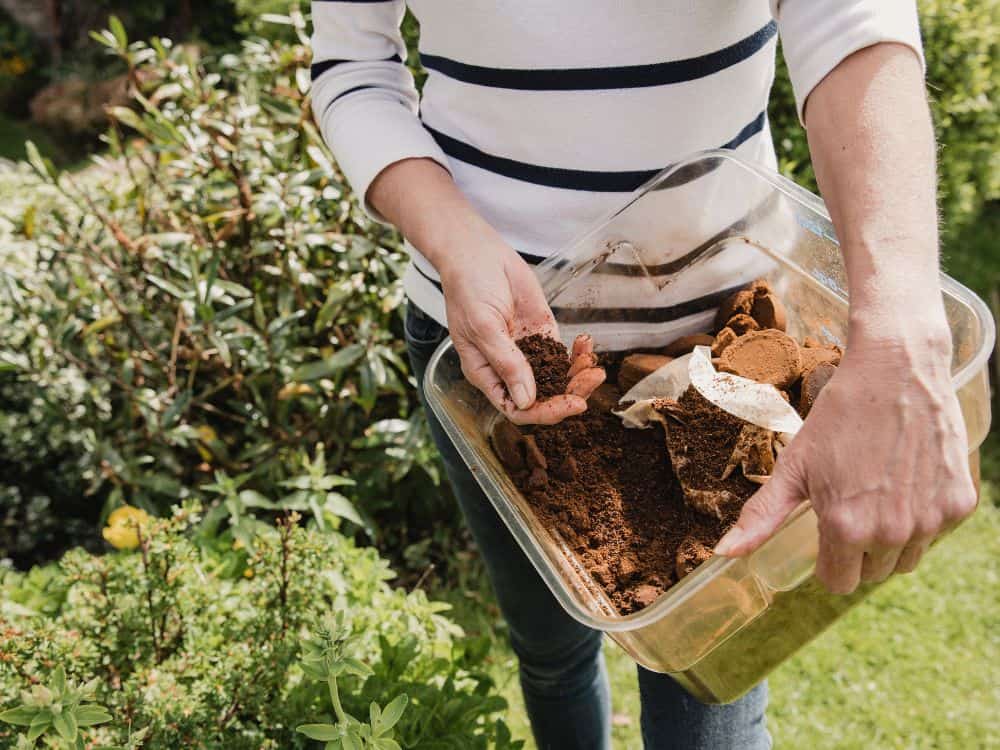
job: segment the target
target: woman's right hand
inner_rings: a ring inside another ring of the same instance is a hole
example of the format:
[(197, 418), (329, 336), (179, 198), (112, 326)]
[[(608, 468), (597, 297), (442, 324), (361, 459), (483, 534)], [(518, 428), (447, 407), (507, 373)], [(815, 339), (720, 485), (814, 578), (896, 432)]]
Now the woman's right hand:
[(494, 406), (516, 424), (552, 424), (586, 410), (586, 399), (604, 379), (604, 371), (597, 367), (590, 338), (582, 337), (573, 345), (573, 364), (567, 393), (538, 403), (533, 372), (514, 340), (537, 332), (559, 339), (556, 324), (534, 272), (466, 200), (445, 169), (429, 158), (409, 158), (388, 165), (373, 181), (366, 196), (371, 205), (397, 226), (438, 272), (442, 281), (449, 329), (466, 378), (484, 393)]
[(491, 236), (487, 242), (478, 242), (474, 248), (452, 256), (441, 264), (440, 273), (444, 292), (449, 330), (466, 378), (487, 396), (491, 403), (515, 424), (552, 424), (587, 410), (586, 398), (604, 381), (604, 370), (597, 367), (590, 338), (581, 336), (573, 345), (572, 377), (566, 393), (541, 401), (536, 400), (536, 386), (530, 366), (515, 340), (535, 333), (558, 339), (558, 329), (537, 278), (528, 264), (497, 236)]

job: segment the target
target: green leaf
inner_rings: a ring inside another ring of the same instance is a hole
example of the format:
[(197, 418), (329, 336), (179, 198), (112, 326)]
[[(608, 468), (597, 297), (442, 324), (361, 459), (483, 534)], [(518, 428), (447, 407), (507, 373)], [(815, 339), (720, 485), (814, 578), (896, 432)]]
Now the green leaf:
[(291, 17), (283, 14), (267, 13), (263, 13), (259, 15), (259, 19), (264, 22), (285, 25), (293, 25), (293, 21)]
[(106, 30), (99, 31), (91, 30), (89, 33), (90, 38), (103, 45), (111, 49), (116, 49), (117, 44), (113, 34)]
[(340, 739), (340, 733), (337, 726), (329, 724), (304, 724), (296, 727), (296, 731), (303, 734), (311, 739), (323, 741), (328, 741)]
[(336, 374), (358, 362), (363, 356), (365, 349), (364, 345), (356, 343), (348, 346), (338, 351), (326, 359), (301, 366), (294, 373), (292, 379), (302, 382), (329, 377)]
[(408, 697), (405, 693), (399, 695), (395, 698), (383, 709), (380, 727), (381, 731), (386, 731), (392, 728), (401, 718), (408, 703)]
[(375, 743), (376, 750), (402, 750), (401, 746), (392, 738), (383, 737), (376, 740)]
[(185, 411), (190, 403), (192, 396), (192, 391), (189, 389), (184, 389), (177, 394), (173, 401), (163, 414), (161, 421), (161, 429), (169, 429), (180, 415)]
[(253, 306), (253, 299), (243, 299), (229, 307), (224, 309), (216, 314), (212, 320), (216, 324), (224, 321)]
[(125, 106), (114, 106), (106, 108), (109, 116), (126, 126), (131, 128), (148, 137), (149, 133), (149, 129), (147, 125), (135, 111)]
[(84, 337), (100, 332), (111, 326), (116, 324), (122, 320), (118, 314), (112, 314), (101, 318), (89, 324), (82, 329), (81, 334)]
[(0, 713), (0, 722), (21, 726), (30, 726), (38, 710), (25, 706), (19, 706)]
[(80, 727), (87, 727), (111, 721), (113, 717), (105, 708), (97, 705), (86, 705), (79, 707), (76, 711), (76, 718), (77, 722)]
[(186, 299), (193, 296), (193, 292), (186, 292), (171, 282), (156, 275), (147, 273), (146, 278), (150, 283), (171, 295), (179, 299)]
[(29, 163), (36, 172), (44, 179), (55, 181), (58, 175), (51, 161), (43, 157), (40, 153), (37, 147), (31, 140), (25, 142), (26, 157)]
[(218, 279), (214, 281), (214, 286), (221, 289), (235, 297), (244, 298), (252, 296), (252, 292), (245, 287), (237, 283), (225, 280)]
[(110, 30), (114, 36), (120, 48), (124, 50), (128, 45), (128, 40), (125, 28), (117, 16), (111, 15), (108, 20)]
[(239, 498), (245, 507), (252, 508), (274, 509), (278, 507), (278, 504), (272, 501), (261, 493), (254, 490), (244, 490), (239, 493)]
[(359, 526), (363, 527), (367, 526), (354, 506), (345, 496), (335, 492), (329, 492), (326, 496), (326, 501), (323, 506), (324, 510), (344, 519), (351, 521)]
[(360, 738), (356, 733), (352, 731), (345, 735), (342, 741), (344, 750), (363, 750), (362, 742)]
[(172, 248), (183, 244), (192, 242), (193, 238), (192, 234), (185, 232), (162, 232), (144, 235), (142, 239), (163, 248)]
[(77, 723), (70, 712), (66, 711), (55, 715), (52, 720), (52, 725), (63, 739), (70, 742), (75, 741), (77, 734)]
[(346, 657), (342, 660), (344, 667), (344, 672), (348, 674), (352, 674), (362, 678), (366, 678), (374, 674), (373, 670), (366, 664), (355, 658), (351, 657)]
[(66, 691), (66, 676), (64, 667), (59, 664), (53, 672), (51, 678), (50, 689), (59, 696)]

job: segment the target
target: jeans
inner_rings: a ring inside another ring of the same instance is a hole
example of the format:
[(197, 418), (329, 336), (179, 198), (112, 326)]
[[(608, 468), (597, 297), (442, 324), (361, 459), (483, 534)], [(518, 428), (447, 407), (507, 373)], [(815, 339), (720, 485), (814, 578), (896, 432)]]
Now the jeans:
[[(482, 556), (500, 608), (508, 624), (511, 645), (519, 661), (519, 673), (526, 709), (539, 750), (606, 750), (611, 747), (611, 712), (609, 684), (602, 652), (603, 634), (578, 623), (561, 607), (495, 511), (431, 411), (426, 410), (432, 436), (441, 453), (455, 495)], [(646, 750), (765, 750), (772, 745), (765, 723), (766, 684), (759, 685), (741, 699), (729, 705), (704, 705), (688, 694), (672, 678), (638, 667), (642, 737)], [(430, 357), (448, 331), (411, 303), (404, 328), (409, 356), (423, 401), (422, 379)]]

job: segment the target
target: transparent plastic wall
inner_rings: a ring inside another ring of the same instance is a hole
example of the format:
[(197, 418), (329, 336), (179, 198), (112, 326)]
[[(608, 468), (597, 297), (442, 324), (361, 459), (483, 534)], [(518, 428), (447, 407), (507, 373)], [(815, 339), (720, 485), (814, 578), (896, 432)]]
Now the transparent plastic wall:
[[(818, 198), (776, 174), (743, 161), (728, 152), (706, 152), (661, 173), (618, 210), (540, 268), (543, 284), (567, 343), (579, 332), (591, 332), (599, 349), (612, 350), (660, 346), (681, 335), (709, 328), (718, 301), (733, 289), (764, 275), (786, 303), (790, 334), (846, 344), (847, 287), (843, 264), (828, 215)], [(642, 666), (670, 674), (695, 695), (706, 702), (727, 702), (737, 698), (871, 591), (868, 586), (847, 597), (827, 594), (813, 576), (818, 540), (815, 515), (805, 502), (767, 544), (745, 560), (713, 557), (642, 611), (622, 617), (560, 536), (543, 527), (490, 448), (488, 436), (499, 415), (462, 377), (458, 357), (447, 340), (434, 356), (426, 375), (428, 402), (502, 518), (564, 608), (580, 622), (605, 631)], [(978, 477), (977, 449), (990, 427), (987, 357), (993, 345), (994, 327), (985, 305), (965, 288), (944, 276), (945, 305), (954, 340), (953, 377), (969, 433), (970, 464)], [(686, 315), (683, 327), (674, 321)]]

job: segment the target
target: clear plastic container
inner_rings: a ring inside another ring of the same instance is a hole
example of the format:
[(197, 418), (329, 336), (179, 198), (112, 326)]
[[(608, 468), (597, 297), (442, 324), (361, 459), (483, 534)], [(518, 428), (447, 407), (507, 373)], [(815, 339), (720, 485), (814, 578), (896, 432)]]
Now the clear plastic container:
[[(766, 277), (788, 308), (788, 331), (798, 339), (808, 335), (843, 344), (846, 337), (847, 288), (844, 268), (829, 216), (819, 198), (772, 171), (749, 163), (727, 151), (703, 152), (658, 174), (615, 212), (538, 269), (565, 341), (582, 331), (593, 333), (598, 349), (615, 350), (662, 345), (683, 334), (709, 328), (718, 300), (729, 290), (759, 276)], [(428, 402), (494, 506), (562, 606), (578, 621), (608, 634), (641, 666), (672, 676), (702, 702), (721, 703), (735, 700), (874, 589), (866, 585), (850, 596), (830, 595), (813, 576), (818, 544), (816, 516), (805, 502), (772, 538), (747, 559), (711, 558), (641, 611), (622, 617), (565, 542), (543, 527), (490, 448), (488, 436), (498, 416), (488, 401), (463, 379), (457, 354), (446, 340), (432, 358), (425, 380)], [(953, 381), (968, 429), (970, 464), (978, 479), (978, 448), (989, 430), (990, 408), (987, 361), (996, 334), (987, 308), (974, 294), (950, 278), (942, 277), (946, 310), (954, 338)], [(679, 314), (688, 316), (684, 326), (672, 322)]]

